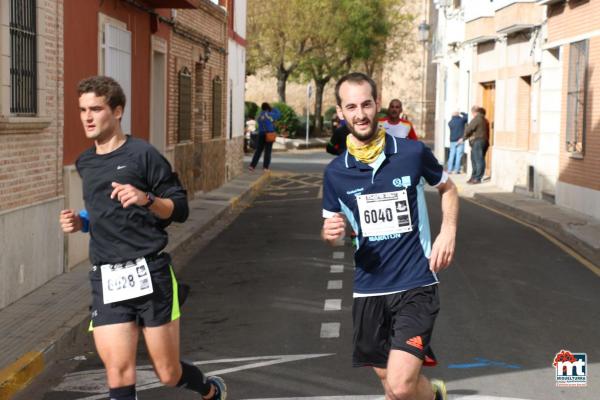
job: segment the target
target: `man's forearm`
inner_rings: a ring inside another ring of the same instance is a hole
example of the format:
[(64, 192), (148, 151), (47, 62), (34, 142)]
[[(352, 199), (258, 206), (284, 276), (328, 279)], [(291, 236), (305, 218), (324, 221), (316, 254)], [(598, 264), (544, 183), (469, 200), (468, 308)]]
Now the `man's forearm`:
[(459, 208), (459, 199), (457, 189), (452, 181), (448, 180), (440, 192), (441, 198), (442, 218), (441, 231), (454, 234), (456, 233), (457, 227)]

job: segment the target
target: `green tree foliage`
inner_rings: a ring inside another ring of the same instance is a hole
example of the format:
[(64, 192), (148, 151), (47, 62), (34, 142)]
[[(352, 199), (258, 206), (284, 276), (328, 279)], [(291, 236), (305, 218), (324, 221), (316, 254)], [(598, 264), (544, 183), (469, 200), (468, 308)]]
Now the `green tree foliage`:
[(257, 114), (259, 110), (259, 107), (255, 102), (245, 101), (245, 109), (244, 116), (245, 114), (245, 119), (251, 118), (255, 119)]
[[(352, 69), (362, 70), (372, 76), (376, 67), (389, 59), (394, 59), (401, 50), (405, 36), (399, 32), (409, 31), (411, 16), (402, 13), (402, 0), (321, 0), (307, 2), (305, 6), (311, 15), (319, 15), (321, 18), (310, 20), (310, 42), (311, 50), (302, 57), (294, 76), (301, 81), (313, 81), (315, 85), (315, 127), (317, 132), (322, 131), (322, 100), (325, 86), (333, 79), (338, 78)], [(388, 43), (394, 43), (393, 51)], [(391, 36), (400, 35), (399, 39)]]
[(293, 108), (284, 103), (278, 102), (272, 104), (272, 108), (277, 108), (281, 114), (280, 118), (275, 122), (275, 126), (280, 134), (291, 134), (296, 132), (300, 125), (300, 122), (297, 115), (293, 109)]
[(274, 0), (270, 1), (248, 0), (247, 34), (248, 41), (247, 54), (247, 74), (253, 74), (262, 68), (266, 68), (277, 80), (277, 89), (280, 102), (285, 102), (285, 92), (287, 81), (299, 64), (302, 57), (311, 50), (309, 42), (309, 33), (305, 23), (308, 18), (314, 18), (306, 14), (305, 3), (310, 3), (303, 0)]
[(362, 71), (372, 76), (380, 70), (385, 61), (397, 59), (406, 45), (406, 40), (413, 28), (414, 17), (403, 12), (404, 0), (274, 0), (267, 2), (255, 0), (248, 0), (248, 56), (247, 71), (251, 74), (262, 68), (267, 68), (277, 79), (278, 94), (281, 102), (285, 102), (285, 89), (288, 78), (301, 82), (314, 82), (316, 132), (320, 132), (322, 128), (322, 104), (324, 89), (328, 83), (353, 69)]

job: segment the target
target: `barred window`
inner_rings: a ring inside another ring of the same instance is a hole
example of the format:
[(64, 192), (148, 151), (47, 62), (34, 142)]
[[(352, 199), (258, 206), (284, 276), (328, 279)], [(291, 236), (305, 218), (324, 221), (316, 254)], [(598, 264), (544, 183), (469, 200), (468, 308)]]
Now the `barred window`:
[(220, 77), (215, 77), (213, 80), (213, 84), (212, 103), (213, 101), (212, 109), (213, 113), (212, 118), (212, 137), (215, 138), (222, 136), (222, 102), (223, 98), (222, 87), (222, 81)]
[(192, 100), (192, 76), (190, 71), (184, 67), (179, 74), (179, 110), (178, 119), (179, 131), (178, 140), (179, 142), (186, 141), (191, 139)]
[(36, 46), (36, 0), (10, 0), (10, 38), (11, 60), (10, 72), (11, 82), (11, 92), (10, 113), (22, 115), (33, 115), (37, 113), (37, 89)]
[(570, 44), (569, 55), (568, 85), (567, 102), (566, 150), (574, 157), (582, 157), (584, 153), (584, 142), (586, 130), (587, 86), (588, 50), (589, 43), (588, 39)]

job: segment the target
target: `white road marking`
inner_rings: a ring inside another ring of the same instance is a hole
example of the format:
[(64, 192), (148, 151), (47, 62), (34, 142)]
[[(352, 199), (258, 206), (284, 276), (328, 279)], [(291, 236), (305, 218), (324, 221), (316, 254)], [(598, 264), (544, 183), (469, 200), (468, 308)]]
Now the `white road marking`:
[[(52, 390), (55, 391), (93, 393), (93, 395), (79, 398), (78, 400), (93, 400), (106, 399), (107, 395), (107, 391), (106, 378), (104, 369), (95, 369), (67, 374), (62, 383)], [(202, 371), (207, 375), (223, 375), (240, 371), (290, 362), (330, 356), (334, 355), (333, 353), (320, 354), (282, 355), (220, 359), (193, 362), (197, 366), (211, 364), (220, 364), (247, 362), (249, 363), (234, 367), (211, 371)], [(158, 380), (153, 370), (151, 365), (138, 366), (136, 371), (137, 381), (136, 388), (138, 392), (164, 386)]]
[(345, 245), (345, 241), (344, 238), (339, 238), (332, 242), (332, 245), (335, 247), (341, 247)]
[(344, 252), (339, 252), (335, 251), (337, 252), (333, 252), (333, 258), (336, 259), (344, 259), (345, 255)]
[(317, 198), (320, 199), (324, 198), (323, 197), (323, 185), (320, 185)]
[(342, 273), (344, 270), (344, 265), (331, 265), (330, 268), (330, 272), (333, 273)]
[(341, 310), (341, 306), (342, 300), (340, 299), (326, 299), (324, 305), (324, 311), (337, 311)]
[(320, 337), (323, 338), (338, 338), (340, 335), (340, 327), (342, 325), (338, 322), (332, 322), (328, 323), (322, 323), (321, 326)]
[(333, 290), (342, 289), (343, 285), (343, 281), (341, 280), (329, 280), (327, 285), (327, 289), (329, 290)]

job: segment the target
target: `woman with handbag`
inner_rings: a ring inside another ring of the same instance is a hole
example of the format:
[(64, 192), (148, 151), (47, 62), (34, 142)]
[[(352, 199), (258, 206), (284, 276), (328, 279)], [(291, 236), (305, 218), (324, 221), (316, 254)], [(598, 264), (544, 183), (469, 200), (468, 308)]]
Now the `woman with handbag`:
[(276, 137), (276, 130), (274, 122), (280, 118), (280, 111), (276, 108), (272, 108), (267, 102), (261, 104), (261, 110), (262, 110), (257, 119), (258, 127), (258, 137), (256, 149), (249, 168), (250, 171), (254, 171), (257, 164), (264, 149), (265, 152), (263, 163), (263, 167), (265, 171), (269, 170), (271, 158), (272, 147)]

